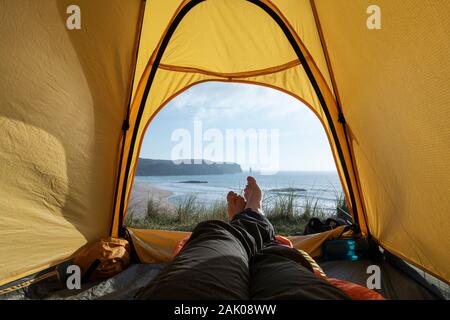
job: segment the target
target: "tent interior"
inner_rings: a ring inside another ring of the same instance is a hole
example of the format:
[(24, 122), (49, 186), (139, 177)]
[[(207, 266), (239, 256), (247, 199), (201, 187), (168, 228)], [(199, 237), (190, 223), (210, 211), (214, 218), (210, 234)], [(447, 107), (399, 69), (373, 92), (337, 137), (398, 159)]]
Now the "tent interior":
[[(141, 287), (149, 283), (163, 266), (170, 262), (175, 247), (187, 234), (182, 232), (124, 228), (124, 221), (142, 140), (149, 123), (170, 100), (197, 83), (216, 81), (256, 84), (280, 90), (300, 100), (316, 114), (327, 134), (342, 185), (356, 228), (345, 233), (346, 238), (365, 239), (380, 253), (359, 261), (324, 261), (322, 254), (322, 243), (340, 236), (342, 229), (311, 235), (289, 237), (295, 247), (305, 251), (317, 260), (327, 275), (366, 285), (367, 265), (376, 264), (383, 270), (381, 294), (392, 299), (430, 299), (448, 297), (450, 225), (450, 99), (449, 20), (450, 2), (429, 0), (377, 1), (382, 13), (382, 28), (374, 31), (367, 26), (369, 0), (174, 0), (154, 1), (132, 0), (27, 0), (23, 1), (0, 1), (1, 12), (0, 135), (0, 298), (129, 299)], [(131, 245), (131, 267), (107, 280), (90, 283), (80, 291), (64, 290), (67, 268), (82, 248), (106, 237), (127, 238)], [(66, 21), (72, 17), (71, 4), (80, 7), (81, 29), (68, 29)]]

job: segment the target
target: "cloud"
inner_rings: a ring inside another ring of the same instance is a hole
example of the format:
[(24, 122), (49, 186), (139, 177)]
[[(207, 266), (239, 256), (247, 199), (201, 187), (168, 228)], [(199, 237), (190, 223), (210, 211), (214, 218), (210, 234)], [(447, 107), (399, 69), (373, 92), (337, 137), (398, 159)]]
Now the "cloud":
[(260, 113), (264, 113), (266, 117), (275, 118), (285, 117), (294, 113), (301, 114), (298, 110), (306, 108), (301, 102), (291, 96), (277, 90), (255, 85), (230, 83), (208, 82), (193, 87), (170, 102), (171, 106), (183, 112), (192, 113), (195, 120), (210, 121), (214, 121), (225, 117), (232, 118), (247, 115), (251, 112)]
[[(144, 140), (142, 151), (145, 156), (151, 158), (163, 158), (170, 159), (171, 149), (175, 143), (170, 140), (172, 131), (183, 127), (194, 134), (194, 120), (201, 120), (203, 130), (212, 129), (218, 129), (225, 135), (227, 129), (244, 129), (267, 130), (278, 129), (280, 141), (280, 165), (282, 170), (333, 170), (334, 162), (325, 132), (320, 122), (311, 110), (301, 102), (287, 94), (276, 90), (259, 86), (230, 83), (209, 82), (195, 86), (178, 96), (170, 102), (168, 107), (163, 109), (150, 127), (148, 133), (152, 133), (150, 138)], [(241, 164), (248, 167), (246, 161)]]

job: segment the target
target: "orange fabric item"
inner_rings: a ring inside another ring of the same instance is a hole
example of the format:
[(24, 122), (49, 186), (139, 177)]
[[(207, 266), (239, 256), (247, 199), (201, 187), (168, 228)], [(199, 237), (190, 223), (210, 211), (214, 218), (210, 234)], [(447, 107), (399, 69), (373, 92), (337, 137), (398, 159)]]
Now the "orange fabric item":
[(289, 239), (285, 237), (280, 235), (276, 235), (275, 238), (279, 244), (285, 245), (291, 248), (293, 248), (293, 244)]
[(175, 257), (177, 254), (178, 256), (178, 254), (189, 239), (190, 238), (190, 234), (184, 238), (183, 239), (179, 241), (174, 250), (173, 256)]
[(79, 266), (84, 277), (87, 270), (92, 266), (94, 262), (98, 260), (99, 264), (95, 269), (89, 279), (94, 281), (109, 278), (117, 274), (126, 269), (130, 261), (130, 247), (128, 241), (123, 239), (108, 237), (85, 247), (81, 249), (74, 259), (74, 264)]
[(363, 286), (346, 281), (333, 278), (326, 278), (327, 281), (337, 288), (341, 290), (349, 296), (353, 300), (385, 300), (385, 298), (381, 295), (375, 291), (367, 288)]

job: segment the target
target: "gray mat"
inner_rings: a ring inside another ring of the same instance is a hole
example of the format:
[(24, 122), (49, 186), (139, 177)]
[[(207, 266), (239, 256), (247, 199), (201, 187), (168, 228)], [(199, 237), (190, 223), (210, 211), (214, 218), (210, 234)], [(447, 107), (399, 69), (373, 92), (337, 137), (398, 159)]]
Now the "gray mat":
[(395, 268), (386, 261), (376, 263), (368, 260), (362, 260), (358, 261), (329, 261), (319, 263), (322, 268), (328, 277), (349, 281), (366, 287), (366, 282), (370, 274), (367, 273), (367, 267), (370, 265), (376, 265), (380, 267), (381, 275), (380, 280), (382, 288), (376, 291), (388, 299), (413, 300), (437, 299), (441, 294), (437, 288), (427, 287), (414, 280), (407, 274)]

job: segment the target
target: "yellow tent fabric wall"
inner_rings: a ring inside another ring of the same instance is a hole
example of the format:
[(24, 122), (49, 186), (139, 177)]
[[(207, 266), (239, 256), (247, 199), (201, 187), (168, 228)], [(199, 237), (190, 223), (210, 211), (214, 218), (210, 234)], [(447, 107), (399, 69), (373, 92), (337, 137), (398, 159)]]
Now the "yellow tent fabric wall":
[[(112, 214), (122, 121), (125, 117), (133, 70), (134, 48), (141, 4), (140, 0), (68, 1), (52, 0), (30, 1), (0, 1), (0, 48), (0, 267), (0, 285), (19, 277), (55, 264), (68, 257), (86, 243), (109, 235)], [(72, 4), (80, 6), (82, 19), (81, 29), (69, 31), (66, 27), (67, 7)]]
[(450, 89), (450, 68), (448, 35), (450, 30), (450, 2), (422, 0), (394, 1), (387, 0), (377, 1), (382, 13), (382, 29), (372, 31), (365, 27), (367, 16), (366, 11), (372, 1), (335, 1), (315, 0), (317, 8), (347, 123), (351, 133), (353, 150), (370, 232), (384, 247), (405, 259), (448, 281), (450, 280), (450, 258), (447, 248), (450, 243)]

